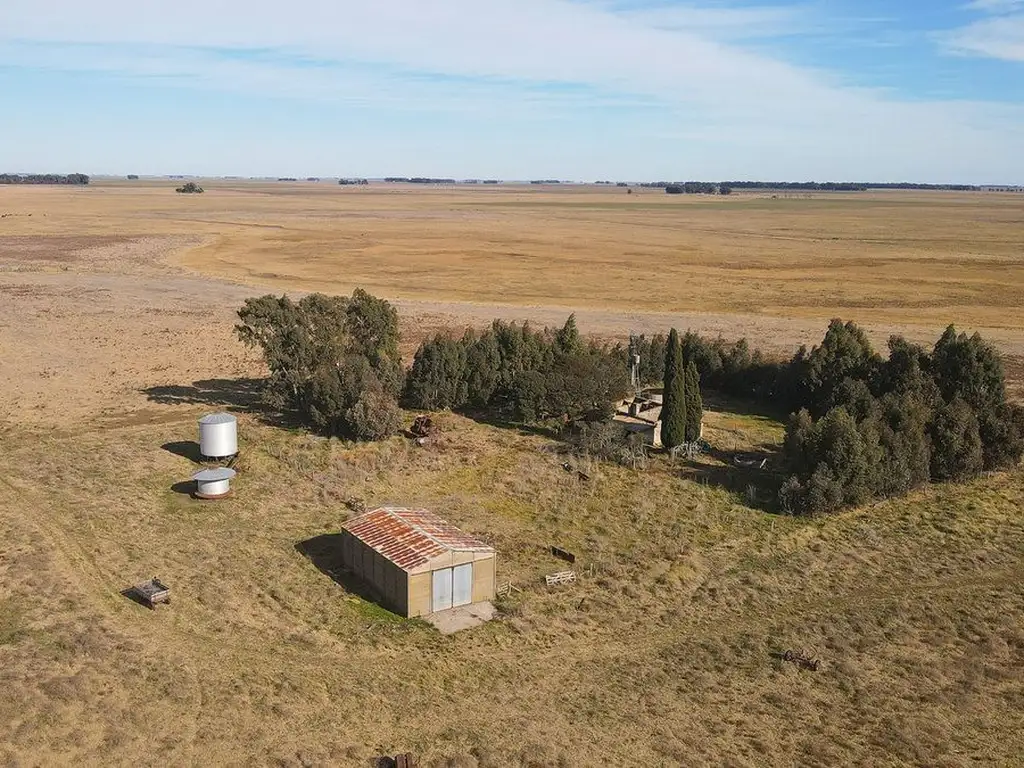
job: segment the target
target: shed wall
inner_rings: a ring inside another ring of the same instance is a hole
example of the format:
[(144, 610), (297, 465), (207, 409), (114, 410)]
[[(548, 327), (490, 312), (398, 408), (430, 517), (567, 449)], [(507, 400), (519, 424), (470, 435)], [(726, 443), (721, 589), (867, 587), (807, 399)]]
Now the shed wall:
[(414, 617), (427, 615), (431, 613), (432, 585), (432, 572), (425, 572), (408, 575), (408, 617)]
[(395, 565), (347, 531), (342, 530), (342, 563), (358, 577), (372, 587), (387, 607), (402, 615), (408, 615), (408, 595), (407, 574)]
[(486, 559), (479, 559), (474, 562), (473, 569), (472, 601), (475, 603), (494, 600), (495, 596), (496, 566), (496, 557), (492, 554)]

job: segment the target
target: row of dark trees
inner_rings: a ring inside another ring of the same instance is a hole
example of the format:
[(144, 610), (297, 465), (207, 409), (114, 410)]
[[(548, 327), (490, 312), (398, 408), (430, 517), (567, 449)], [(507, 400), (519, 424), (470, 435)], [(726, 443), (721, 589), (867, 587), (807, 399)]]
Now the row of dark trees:
[(1015, 466), (1024, 454), (1024, 408), (1008, 401), (1001, 358), (979, 335), (958, 334), (951, 325), (930, 351), (897, 336), (890, 338), (887, 358), (874, 352), (862, 328), (833, 319), (820, 346), (801, 349), (788, 361), (769, 360), (742, 341), (731, 343), (691, 333), (632, 337), (628, 347), (601, 345), (582, 339), (572, 315), (560, 329), (544, 329), (496, 320), (484, 332), (468, 331), (459, 339), (441, 334), (421, 344), (407, 375), (399, 358), (398, 314), (390, 304), (359, 289), (349, 298), (312, 294), (296, 302), (268, 295), (247, 300), (239, 313), (238, 338), (261, 351), (270, 371), (267, 399), (276, 407), (292, 410), (321, 432), (375, 440), (394, 432), (400, 424), (399, 398), (412, 408), (434, 410), (449, 408), (524, 423), (556, 418), (563, 423), (604, 421), (629, 390), (628, 367), (638, 354), (640, 383), (663, 382), (662, 441), (668, 448), (699, 439), (702, 413), (700, 384), (758, 402), (775, 412), (791, 412), (783, 452), (788, 472), (778, 495), (783, 509), (796, 514), (816, 514), (907, 492), (930, 481), (960, 481), (983, 471)]
[(654, 187), (663, 187), (667, 194), (701, 194), (716, 195), (718, 194), (727, 195), (731, 194), (731, 188), (727, 185), (705, 182), (698, 182), (690, 181), (686, 182), (669, 183), (665, 184), (659, 183), (641, 186)]
[(63, 175), (55, 174), (12, 174), (2, 173), (0, 177), (0, 184), (57, 185), (88, 185), (91, 179), (88, 175), (77, 173)]
[(412, 408), (428, 410), (463, 410), (494, 418), (530, 423), (558, 417), (564, 421), (606, 419), (629, 388), (627, 359), (624, 349), (583, 342), (572, 315), (559, 330), (542, 329), (496, 320), (483, 332), (467, 331), (461, 338), (439, 335), (421, 344), (408, 375), (403, 369), (398, 352), (399, 336), (397, 311), (387, 302), (358, 289), (350, 298), (311, 294), (296, 302), (286, 297), (266, 296), (248, 299), (240, 310), (236, 333), (244, 343), (261, 351), (270, 372), (266, 394), (268, 405), (292, 412), (322, 433), (364, 439), (379, 439), (396, 431), (400, 423), (399, 398)]
[(691, 189), (698, 193), (714, 194), (710, 189), (755, 189), (807, 191), (865, 191), (871, 189), (973, 191), (981, 188), (973, 185), (955, 184), (931, 184), (906, 182), (892, 183), (868, 182), (817, 182), (813, 181), (799, 182), (763, 181), (685, 182), (671, 182), (660, 181), (640, 184), (641, 187), (658, 188), (680, 187), (689, 194)]
[(467, 410), (495, 418), (526, 422), (557, 418), (567, 421), (607, 418), (612, 415), (614, 403), (623, 397), (629, 388), (628, 364), (622, 347), (607, 347), (585, 342), (580, 335), (573, 315), (560, 329), (535, 330), (529, 326), (497, 320), (484, 332), (467, 331), (460, 339), (440, 334), (420, 345), (406, 380), (404, 399), (409, 407), (428, 410), (448, 409)]
[[(794, 513), (822, 513), (875, 498), (902, 494), (932, 480), (963, 480), (982, 472), (1016, 465), (1024, 452), (1024, 408), (1008, 401), (1001, 358), (979, 335), (958, 334), (951, 325), (930, 351), (897, 336), (890, 339), (887, 359), (876, 353), (860, 327), (833, 319), (820, 346), (801, 349), (788, 361), (770, 361), (742, 340), (734, 343), (706, 339), (688, 331), (681, 339), (684, 357), (693, 360), (706, 386), (757, 402), (775, 412), (791, 412), (784, 449), (788, 475), (779, 495), (783, 508)], [(664, 359), (665, 337), (637, 337), (630, 342), (641, 353), (641, 377), (650, 381), (667, 375), (659, 360)]]
[(391, 183), (433, 184), (455, 184), (457, 179), (451, 178), (413, 177), (385, 177), (383, 181)]
[(812, 182), (731, 181), (722, 183), (738, 189), (804, 190), (811, 191), (865, 191), (871, 189), (968, 191), (979, 190), (979, 186), (960, 184), (936, 184), (901, 182), (890, 183), (874, 182)]
[(829, 512), (873, 498), (902, 494), (931, 480), (960, 481), (986, 471), (1017, 465), (1024, 450), (1024, 409), (1007, 400), (1001, 357), (978, 334), (968, 337), (949, 326), (930, 352), (899, 337), (890, 338), (888, 360), (873, 351), (861, 328), (833, 320), (821, 346), (797, 356), (792, 362), (791, 380), (800, 387), (794, 394), (806, 403), (789, 421), (785, 453), (792, 473), (783, 487), (779, 498), (786, 509), (799, 513)]

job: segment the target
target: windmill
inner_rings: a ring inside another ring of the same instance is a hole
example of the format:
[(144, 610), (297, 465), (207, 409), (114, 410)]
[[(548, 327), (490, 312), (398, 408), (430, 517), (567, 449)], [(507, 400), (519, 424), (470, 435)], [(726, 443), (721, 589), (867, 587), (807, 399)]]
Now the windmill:
[(629, 348), (630, 364), (631, 386), (636, 397), (641, 397), (641, 391), (640, 368), (641, 360), (637, 343), (638, 338), (630, 331), (630, 344)]

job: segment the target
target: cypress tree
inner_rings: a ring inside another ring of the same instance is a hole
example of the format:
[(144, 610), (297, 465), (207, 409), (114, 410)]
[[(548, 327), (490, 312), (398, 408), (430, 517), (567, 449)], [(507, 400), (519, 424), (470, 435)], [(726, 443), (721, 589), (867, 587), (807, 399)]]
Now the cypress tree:
[(666, 352), (665, 376), (662, 413), (662, 430), (661, 437), (663, 445), (670, 449), (684, 443), (686, 435), (686, 414), (685, 377), (680, 340), (677, 330), (672, 329), (669, 335)]
[(686, 419), (685, 436), (687, 442), (694, 442), (700, 438), (702, 417), (703, 413), (702, 402), (699, 385), (699, 375), (694, 361), (690, 360), (685, 369), (685, 387)]

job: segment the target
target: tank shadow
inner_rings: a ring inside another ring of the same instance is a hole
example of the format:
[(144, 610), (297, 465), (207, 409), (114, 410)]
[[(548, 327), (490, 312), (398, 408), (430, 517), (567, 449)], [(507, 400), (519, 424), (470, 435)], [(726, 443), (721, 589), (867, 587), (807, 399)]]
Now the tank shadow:
[(196, 483), (193, 481), (181, 481), (173, 484), (170, 488), (171, 491), (178, 494), (194, 497), (196, 490)]
[(198, 465), (203, 463), (199, 444), (194, 441), (177, 441), (163, 444), (160, 448), (173, 454), (187, 459)]

